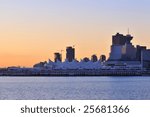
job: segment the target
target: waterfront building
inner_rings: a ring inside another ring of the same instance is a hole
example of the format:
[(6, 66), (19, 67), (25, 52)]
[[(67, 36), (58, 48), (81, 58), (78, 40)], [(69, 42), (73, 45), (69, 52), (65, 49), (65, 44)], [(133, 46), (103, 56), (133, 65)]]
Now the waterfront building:
[(125, 36), (126, 41), (124, 45), (122, 47), (122, 60), (131, 61), (135, 61), (136, 59), (136, 48), (132, 45), (131, 40), (134, 38), (132, 36), (128, 34), (128, 35)]
[(59, 63), (59, 60), (58, 62), (54, 62), (49, 59), (47, 63), (44, 65), (46, 69), (50, 69), (51, 70), (55, 68), (55, 64)]
[(98, 60), (96, 55), (95, 54), (91, 56), (91, 60), (92, 62), (96, 62)]
[(111, 61), (120, 61), (124, 60), (122, 61), (135, 60), (136, 58), (136, 48), (132, 45), (131, 41), (133, 38), (132, 36), (128, 34), (128, 35), (125, 36), (121, 34), (117, 33), (117, 34), (112, 36), (112, 44), (111, 49), (110, 56), (108, 60)]
[(114, 68), (125, 68), (123, 67), (127, 68), (132, 69), (130, 68), (141, 69), (142, 65), (141, 66), (141, 61), (139, 61), (141, 57), (140, 58), (141, 54), (141, 51), (146, 49), (146, 47), (142, 46), (133, 47), (135, 46), (133, 44), (132, 46), (131, 40), (134, 38), (129, 34), (125, 36), (121, 34), (118, 33), (112, 37), (112, 44), (111, 49), (110, 56), (108, 60), (105, 64), (106, 66), (110, 66)]
[(35, 68), (39, 68), (44, 67), (47, 63), (45, 60), (44, 62), (40, 62), (32, 66)]
[(111, 47), (111, 51), (109, 59), (111, 61), (115, 61), (118, 60), (116, 61), (121, 60), (122, 56), (122, 45), (112, 45)]
[(123, 46), (122, 47), (122, 59), (121, 57), (122, 60), (131, 61), (135, 61), (136, 59), (136, 49), (131, 43), (127, 43)]
[(112, 36), (112, 42), (110, 55), (109, 60), (113, 61), (117, 60), (121, 60), (122, 56), (122, 46), (125, 45), (126, 41), (126, 37), (122, 34), (117, 33), (117, 34)]
[(59, 61), (62, 62), (62, 55), (59, 53), (54, 53), (54, 60), (55, 62)]
[(136, 47), (137, 50), (136, 55), (136, 59), (137, 61), (141, 61), (141, 53), (142, 51), (147, 49), (146, 46), (142, 46), (138, 45)]
[(83, 57), (83, 62), (89, 62), (91, 60), (87, 57), (85, 57), (84, 59)]
[(128, 41), (127, 37), (122, 34), (117, 33), (117, 34), (112, 36), (112, 45), (125, 45), (126, 41), (127, 39)]
[(150, 49), (146, 49), (148, 50), (143, 50), (142, 53), (142, 59), (141, 57), (142, 61), (142, 64), (144, 68), (150, 68)]
[(70, 62), (72, 62), (75, 58), (75, 48), (74, 48), (70, 46), (66, 48), (66, 59)]
[(59, 53), (54, 53), (54, 62), (50, 60), (47, 62), (41, 62), (37, 64), (34, 65), (35, 69), (43, 68), (43, 67), (47, 69), (48, 70), (57, 70), (55, 69), (62, 70), (68, 70), (68, 69), (72, 70), (89, 69), (87, 70), (100, 69), (108, 70), (111, 69), (113, 70), (118, 69), (126, 70), (128, 69), (141, 70), (142, 67), (149, 68), (150, 68), (150, 50), (148, 50), (147, 51), (146, 46), (143, 46), (137, 45), (135, 49), (134, 45), (132, 45), (131, 40), (134, 38), (129, 34), (125, 36), (121, 34), (117, 33), (116, 35), (112, 36), (112, 42), (110, 56), (108, 60), (109, 61), (106, 61), (106, 57), (105, 55), (101, 55), (100, 58), (100, 60), (98, 60), (96, 55), (95, 54), (91, 56), (91, 60), (85, 56), (80, 62), (75, 59), (75, 48), (70, 46), (66, 48), (66, 58), (64, 62), (62, 62), (62, 55)]
[(126, 69), (141, 69), (142, 65), (141, 67), (141, 62), (139, 61), (109, 61), (105, 62), (106, 67), (107, 66), (111, 66), (110, 67), (115, 69), (115, 68), (119, 69), (123, 69), (121, 68)]
[(101, 55), (100, 57), (100, 61), (103, 62), (107, 61), (106, 60), (106, 56), (105, 55)]

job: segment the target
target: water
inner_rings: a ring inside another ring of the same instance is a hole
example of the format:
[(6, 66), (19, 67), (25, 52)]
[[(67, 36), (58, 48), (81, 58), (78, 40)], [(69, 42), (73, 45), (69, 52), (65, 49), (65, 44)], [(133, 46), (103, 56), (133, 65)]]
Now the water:
[(150, 100), (150, 77), (0, 77), (0, 98), (1, 100), (6, 99), (6, 100), (11, 99), (15, 100), (17, 99), (26, 100), (30, 100), (37, 99), (35, 100), (43, 99), (41, 100), (57, 99), (61, 100), (68, 99), (72, 100), (75, 99), (87, 99), (91, 100), (95, 99), (102, 100), (129, 100), (127, 99), (136, 100), (146, 100)]

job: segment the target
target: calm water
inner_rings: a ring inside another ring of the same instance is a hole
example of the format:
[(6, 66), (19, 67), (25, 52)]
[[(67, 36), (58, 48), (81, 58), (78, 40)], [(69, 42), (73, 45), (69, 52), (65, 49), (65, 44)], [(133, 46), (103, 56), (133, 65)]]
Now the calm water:
[(109, 100), (123, 99), (127, 100), (128, 99), (149, 99), (150, 101), (150, 77), (0, 77), (0, 99), (111, 99)]

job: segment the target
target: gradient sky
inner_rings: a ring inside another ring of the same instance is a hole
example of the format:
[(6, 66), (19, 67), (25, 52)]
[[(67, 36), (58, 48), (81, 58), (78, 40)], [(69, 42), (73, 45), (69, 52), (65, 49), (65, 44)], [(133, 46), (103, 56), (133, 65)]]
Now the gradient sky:
[[(75, 45), (76, 51), (76, 57), (79, 61), (79, 59), (85, 57), (89, 57), (93, 54), (96, 54), (98, 57), (102, 54), (109, 55), (111, 42), (111, 36), (119, 32), (127, 35), (127, 30), (129, 27), (131, 35), (134, 35), (133, 45), (141, 44), (139, 45), (145, 45), (150, 49), (150, 0), (0, 0), (0, 67), (17, 65), (24, 66), (31, 66), (35, 63), (42, 61), (48, 60), (49, 57), (52, 61), (54, 56), (53, 53), (62, 50), (66, 50), (66, 46)], [(63, 58), (65, 58), (65, 51), (63, 53)]]

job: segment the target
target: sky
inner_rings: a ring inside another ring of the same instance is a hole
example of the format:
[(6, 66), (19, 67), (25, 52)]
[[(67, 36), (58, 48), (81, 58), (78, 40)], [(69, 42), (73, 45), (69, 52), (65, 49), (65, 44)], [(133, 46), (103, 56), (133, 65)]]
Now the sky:
[(49, 59), (53, 60), (54, 56), (53, 52), (59, 52), (63, 49), (63, 59), (65, 59), (66, 47), (75, 45), (76, 53), (76, 58), (79, 60), (84, 57), (91, 57), (91, 55), (95, 54), (99, 57), (100, 55), (104, 54), (109, 57), (110, 48), (112, 35), (117, 34), (115, 33), (119, 32), (126, 35), (129, 27), (130, 34), (134, 36), (133, 43), (136, 47), (137, 44), (146, 46), (150, 49), (150, 0), (0, 0), (0, 67), (17, 66), (24, 66), (29, 67), (41, 61), (45, 61)]

